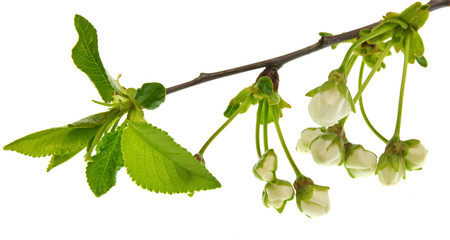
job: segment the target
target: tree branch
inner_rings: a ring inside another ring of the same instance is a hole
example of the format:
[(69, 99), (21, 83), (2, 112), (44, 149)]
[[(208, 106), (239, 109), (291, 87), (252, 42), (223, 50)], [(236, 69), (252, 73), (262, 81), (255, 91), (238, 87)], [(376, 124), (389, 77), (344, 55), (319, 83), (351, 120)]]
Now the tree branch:
[[(291, 61), (314, 52), (345, 41), (357, 37), (362, 29), (370, 29), (378, 25), (381, 22), (377, 22), (351, 31), (336, 35), (323, 37), (317, 42), (309, 46), (287, 54), (277, 57), (246, 65), (221, 71), (209, 73), (202, 73), (196, 78), (190, 81), (174, 86), (167, 88), (166, 93), (168, 94), (194, 86), (200, 84), (216, 79), (240, 73), (261, 68), (273, 67), (280, 68), (285, 64)], [(450, 6), (450, 0), (432, 0), (427, 3), (430, 5), (430, 12), (441, 8)]]

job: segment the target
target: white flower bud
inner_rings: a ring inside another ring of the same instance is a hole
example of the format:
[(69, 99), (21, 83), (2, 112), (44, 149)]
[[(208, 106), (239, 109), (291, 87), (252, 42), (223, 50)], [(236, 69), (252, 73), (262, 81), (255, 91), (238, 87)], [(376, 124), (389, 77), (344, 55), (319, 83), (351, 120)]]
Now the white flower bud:
[(294, 196), (294, 190), (290, 182), (282, 180), (279, 180), (274, 183), (267, 183), (264, 189), (262, 199), (263, 197), (263, 202), (266, 207), (272, 206), (280, 213), (283, 211), (285, 206), (287, 202), (288, 201), (292, 200)]
[(320, 128), (308, 128), (302, 131), (300, 139), (298, 141), (296, 148), (297, 151), (303, 153), (309, 153), (312, 141), (318, 137), (325, 131)]
[(337, 84), (329, 90), (319, 92), (313, 96), (310, 102), (308, 107), (309, 113), (313, 121), (322, 126), (328, 127), (333, 125), (341, 119), (345, 117), (350, 113), (351, 109), (351, 105), (347, 99), (338, 91)]
[(349, 148), (348, 156), (344, 164), (348, 171), (351, 177), (365, 177), (370, 176), (374, 174), (377, 167), (377, 156), (372, 152), (366, 150), (360, 145), (354, 145)]
[(323, 134), (319, 137), (314, 140), (311, 145), (311, 154), (315, 162), (321, 165), (326, 165), (328, 166), (337, 165), (341, 162), (343, 155), (344, 151), (342, 141), (339, 136), (333, 133), (326, 133), (328, 134)]
[(395, 185), (405, 176), (405, 163), (403, 157), (395, 154), (383, 153), (380, 158), (380, 160), (378, 164), (376, 173), (382, 185), (388, 186)]
[(275, 172), (277, 168), (277, 157), (273, 149), (269, 149), (259, 160), (255, 165), (253, 169), (253, 172), (256, 177), (261, 180), (268, 182), (272, 182), (276, 180), (276, 177)]
[(417, 140), (408, 140), (404, 142), (408, 145), (407, 151), (406, 149), (404, 153), (404, 154), (407, 167), (409, 170), (416, 170), (421, 169), (425, 162), (426, 156), (428, 152), (422, 144)]
[(296, 198), (297, 205), (301, 212), (305, 213), (309, 217), (318, 217), (325, 214), (329, 212), (330, 208), (330, 203), (328, 191), (330, 189), (327, 187), (315, 185), (308, 185), (303, 187), (302, 187), (297, 191)]

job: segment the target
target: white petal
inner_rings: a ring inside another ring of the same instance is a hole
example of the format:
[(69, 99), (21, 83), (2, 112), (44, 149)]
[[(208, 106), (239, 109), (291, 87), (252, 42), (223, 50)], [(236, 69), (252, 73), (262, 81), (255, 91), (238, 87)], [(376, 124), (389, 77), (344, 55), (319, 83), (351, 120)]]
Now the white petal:
[(296, 149), (297, 151), (302, 153), (306, 153), (310, 152), (310, 146), (313, 140), (320, 136), (322, 134), (322, 130), (318, 129), (320, 128), (317, 128), (313, 129), (306, 129), (301, 133), (301, 137), (298, 142), (297, 145)]
[(325, 140), (322, 138), (317, 138), (311, 145), (311, 153), (315, 162), (321, 165), (326, 165), (328, 166), (337, 165), (340, 163), (342, 156), (338, 145), (332, 141), (330, 140)]
[(333, 87), (332, 89), (326, 91), (320, 92), (312, 98), (308, 108), (312, 119), (320, 125), (325, 126), (331, 126), (341, 119), (349, 114), (351, 110), (351, 107), (348, 101), (341, 95), (337, 89), (337, 87)]
[(377, 156), (373, 153), (369, 151), (364, 150), (361, 146), (360, 148), (355, 149), (352, 153), (348, 158), (345, 165), (347, 168), (364, 170), (365, 169), (371, 169), (375, 170), (376, 168), (377, 160)]
[(426, 156), (428, 152), (425, 148), (421, 143), (419, 143), (414, 146), (409, 148), (406, 158), (406, 160), (408, 164), (409, 167), (413, 169), (418, 169), (422, 167), (425, 163)]
[(404, 170), (402, 166), (400, 168), (399, 166), (399, 171), (397, 172), (391, 167), (390, 166), (386, 166), (386, 167), (379, 171), (378, 174), (379, 180), (383, 185), (388, 186), (395, 185), (403, 178), (404, 174)]

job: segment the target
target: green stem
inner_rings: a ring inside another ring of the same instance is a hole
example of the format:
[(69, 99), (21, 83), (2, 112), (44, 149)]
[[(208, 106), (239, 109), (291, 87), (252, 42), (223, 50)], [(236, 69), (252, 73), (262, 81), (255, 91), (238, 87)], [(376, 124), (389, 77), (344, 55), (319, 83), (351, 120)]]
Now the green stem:
[(378, 70), (382, 64), (384, 59), (388, 54), (391, 47), (392, 47), (393, 43), (394, 42), (390, 41), (386, 44), (385, 48), (381, 54), (379, 58), (369, 74), (364, 82), (358, 90), (358, 91), (353, 100), (354, 104), (358, 101), (362, 94), (365, 89), (374, 75)]
[(358, 40), (349, 48), (339, 69), (343, 72), (347, 72), (346, 68), (347, 68), (350, 59), (353, 53), (353, 51), (363, 43), (371, 39), (389, 31), (399, 25), (396, 24), (386, 24), (385, 26), (381, 27), (375, 31), (368, 34), (362, 37)]
[(302, 177), (304, 177), (303, 173), (302, 175), (301, 173), (294, 161), (288, 149), (283, 136), (281, 130), (278, 119), (279, 119), (278, 114), (278, 109), (276, 106), (272, 106), (274, 107), (271, 107), (272, 111), (273, 119), (280, 142), (282, 146), (288, 160), (295, 173), (297, 178)]
[(261, 116), (263, 105), (263, 101), (261, 100), (258, 105), (256, 120), (255, 138), (256, 142), (256, 149), (258, 158), (261, 158), (262, 154), (261, 155), (260, 138), (260, 132)]
[(268, 138), (268, 123), (269, 107), (268, 100), (266, 99), (264, 99), (264, 105), (263, 110), (264, 108), (263, 115), (263, 132), (264, 146), (264, 150), (266, 153), (269, 149)]
[(353, 54), (350, 59), (349, 63), (346, 70), (348, 71), (345, 72), (345, 76), (348, 76), (354, 64), (358, 57), (358, 55), (354, 54)]
[[(360, 96), (359, 103), (360, 110), (364, 120), (372, 132), (381, 140), (385, 143), (389, 142), (388, 141), (385, 137), (380, 134), (374, 127), (369, 120), (367, 116), (363, 105), (363, 100)], [(361, 87), (365, 63), (366, 62), (362, 61), (361, 64), (359, 76), (358, 85), (358, 89), (362, 88)]]
[(249, 102), (251, 98), (247, 98), (239, 107), (227, 120), (206, 142), (202, 147), (198, 153), (198, 154), (202, 156), (209, 145), (220, 133), (223, 129), (225, 129), (228, 125), (241, 111)]
[(404, 61), (403, 68), (401, 85), (399, 99), (398, 109), (396, 125), (393, 137), (393, 139), (399, 139), (400, 137), (400, 133), (401, 123), (403, 104), (404, 94), (406, 79), (408, 64), (410, 47), (411, 33), (407, 30), (405, 42), (404, 57)]

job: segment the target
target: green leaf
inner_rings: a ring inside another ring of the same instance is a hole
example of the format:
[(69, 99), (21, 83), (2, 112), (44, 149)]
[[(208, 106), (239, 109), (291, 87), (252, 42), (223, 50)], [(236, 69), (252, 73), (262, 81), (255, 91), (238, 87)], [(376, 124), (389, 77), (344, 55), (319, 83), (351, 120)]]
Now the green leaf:
[[(243, 103), (249, 98), (252, 97), (252, 94), (248, 88), (241, 90), (234, 98), (230, 100), (229, 105), (228, 104), (226, 111), (225, 109), (224, 116), (227, 118), (229, 118), (240, 106)], [(252, 102), (250, 103), (248, 103), (247, 106), (245, 106), (241, 112), (242, 113), (243, 113), (248, 110), (249, 107), (253, 104), (255, 104)], [(257, 99), (253, 99), (251, 100), (255, 100)]]
[(157, 192), (173, 194), (174, 193), (188, 193), (196, 191), (219, 188), (221, 185), (211, 173), (207, 170), (205, 166), (194, 158), (192, 154), (178, 144), (165, 132), (147, 123), (139, 122), (129, 122), (129, 126), (124, 130), (122, 138), (122, 148), (125, 165), (128, 173), (136, 184), (147, 190)]
[(92, 152), (97, 144), (105, 133), (118, 121), (119, 121), (122, 116), (125, 112), (121, 111), (120, 107), (116, 107), (111, 109), (110, 110), (106, 115), (105, 119), (100, 126), (98, 126), (96, 134), (94, 136), (87, 146), (87, 149), (85, 157), (87, 161), (90, 161)]
[(147, 109), (150, 110), (156, 109), (161, 104), (165, 101), (166, 90), (164, 86), (159, 83), (153, 82), (151, 83), (147, 83), (143, 84), (141, 88), (137, 89), (137, 91), (135, 97), (136, 102), (142, 107)]
[(82, 119), (77, 121), (73, 123), (68, 125), (69, 127), (78, 128), (90, 128), (102, 125), (104, 121), (107, 117), (109, 113), (110, 112), (100, 112), (102, 113), (95, 114)]
[[(391, 30), (374, 37), (367, 41), (369, 44), (373, 44), (374, 45), (384, 41), (388, 39), (392, 38), (395, 32), (396, 28), (395, 28)], [(382, 29), (386, 27), (394, 25), (395, 26), (400, 26), (396, 23), (390, 22), (384, 22), (374, 27), (371, 31), (372, 33), (378, 30), (378, 29)]]
[(70, 153), (62, 155), (56, 155), (52, 156), (51, 160), (47, 168), (47, 172), (48, 172), (52, 169), (64, 163), (79, 153), (83, 149), (86, 147), (82, 147)]
[(423, 26), (427, 20), (429, 16), (429, 5), (422, 5), (422, 3), (418, 2), (416, 2), (402, 12), (399, 17), (403, 20), (409, 23), (414, 29), (415, 30), (417, 30)]
[(240, 107), (240, 103), (235, 103), (237, 104), (232, 104), (228, 105), (228, 106), (224, 113), (223, 113), (226, 118), (232, 117), (230, 116)]
[(104, 136), (98, 144), (96, 149), (97, 153), (96, 155), (92, 157), (92, 161), (87, 163), (86, 171), (86, 175), (90, 188), (95, 195), (95, 196), (99, 197), (107, 192), (115, 185), (117, 173), (124, 164), (121, 146), (122, 129), (118, 129), (117, 131), (111, 132), (104, 135)]
[(28, 135), (13, 142), (5, 146), (3, 150), (11, 150), (26, 155), (34, 157), (42, 157), (52, 155), (60, 156), (72, 153), (87, 146), (89, 142), (96, 133), (99, 127), (89, 128), (74, 128), (66, 126), (67, 127), (53, 128), (41, 131)]
[(266, 95), (269, 96), (272, 94), (273, 88), (273, 83), (270, 77), (266, 76), (262, 76), (264, 77), (259, 78), (257, 82), (257, 85), (258, 89)]
[(419, 65), (425, 68), (428, 66), (428, 63), (425, 57), (423, 56), (419, 57), (416, 57), (416, 61), (417, 61)]
[(422, 57), (424, 53), (425, 50), (423, 42), (421, 37), (419, 33), (415, 31), (411, 31), (410, 47), (409, 56), (409, 63), (413, 64), (415, 61), (417, 57)]
[(75, 27), (78, 33), (79, 37), (77, 44), (74, 47), (72, 51), (72, 58), (76, 66), (87, 75), (94, 84), (102, 98), (106, 102), (111, 102), (113, 99), (113, 95), (115, 91), (120, 92), (120, 88), (112, 77), (106, 72), (99, 55), (98, 46), (97, 31), (89, 21), (79, 15), (75, 15)]

